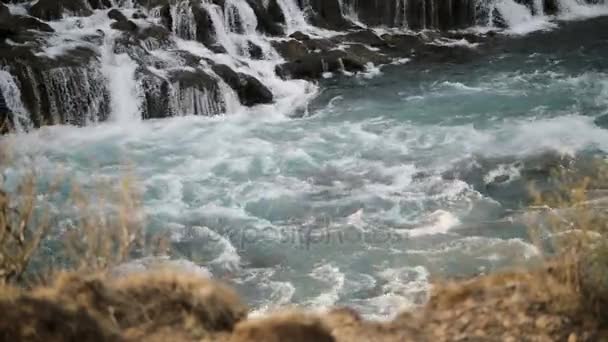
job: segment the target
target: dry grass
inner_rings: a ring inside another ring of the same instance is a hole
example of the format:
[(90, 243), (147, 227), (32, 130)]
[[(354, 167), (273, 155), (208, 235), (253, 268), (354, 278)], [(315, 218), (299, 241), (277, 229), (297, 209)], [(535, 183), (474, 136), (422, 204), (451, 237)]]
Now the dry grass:
[(229, 342), (255, 342), (259, 341), (274, 342), (290, 341), (293, 342), (307, 342), (311, 341), (324, 342), (334, 342), (335, 339), (330, 330), (320, 318), (316, 316), (300, 312), (294, 312), (277, 313), (264, 318), (248, 320), (238, 324), (232, 337)]
[(597, 315), (602, 316), (606, 314), (605, 309), (608, 302), (608, 241), (606, 237), (608, 233), (608, 193), (604, 191), (608, 186), (608, 169), (605, 162), (598, 162), (594, 167), (593, 177), (583, 176), (569, 170), (557, 170), (553, 177), (558, 185), (556, 190), (549, 193), (542, 193), (532, 190), (534, 197), (534, 207), (541, 210), (530, 226), (531, 235), (536, 244), (544, 253), (552, 264), (552, 269), (560, 274), (561, 281), (569, 286), (570, 290), (583, 298), (593, 308)]

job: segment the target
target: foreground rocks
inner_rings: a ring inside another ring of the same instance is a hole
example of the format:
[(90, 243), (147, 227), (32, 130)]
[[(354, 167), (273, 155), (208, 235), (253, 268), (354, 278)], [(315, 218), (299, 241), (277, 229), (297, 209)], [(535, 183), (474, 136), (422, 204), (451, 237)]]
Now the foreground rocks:
[(323, 314), (291, 310), (270, 314), (257, 318), (247, 318), (247, 308), (232, 290), (213, 281), (194, 275), (158, 271), (115, 278), (69, 274), (60, 275), (50, 286), (25, 291), (5, 286), (0, 288), (0, 307), (6, 315), (0, 322), (0, 336), (11, 341), (61, 341), (76, 340), (99, 341), (214, 341), (244, 342), (263, 341), (461, 341), (596, 341), (608, 337), (602, 332), (603, 324), (589, 308), (584, 298), (568, 281), (563, 269), (549, 266), (539, 270), (505, 273), (481, 277), (466, 281), (438, 284), (434, 288), (429, 301), (425, 306), (412, 312), (406, 312), (387, 322), (375, 322), (364, 320), (356, 311), (346, 308), (337, 308)]

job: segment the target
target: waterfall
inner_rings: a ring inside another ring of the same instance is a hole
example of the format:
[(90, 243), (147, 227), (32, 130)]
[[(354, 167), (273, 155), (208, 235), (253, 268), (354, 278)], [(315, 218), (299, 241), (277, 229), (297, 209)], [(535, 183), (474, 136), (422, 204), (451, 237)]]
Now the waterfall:
[(139, 93), (135, 75), (138, 65), (127, 53), (117, 54), (113, 52), (115, 41), (113, 32), (108, 32), (104, 40), (104, 45), (102, 51), (102, 72), (108, 83), (108, 88), (110, 95), (110, 105), (111, 119), (121, 123), (138, 122), (141, 118), (142, 97)]
[(230, 28), (230, 31), (235, 33), (242, 32), (247, 35), (256, 35), (256, 29), (258, 24), (258, 20), (253, 10), (246, 1), (238, 0), (227, 0), (225, 3), (224, 14), (226, 21), (226, 26)]
[(216, 101), (214, 96), (207, 91), (194, 88), (183, 88), (178, 84), (173, 84), (170, 96), (170, 105), (172, 110), (179, 115), (211, 115), (223, 113), (223, 107)]
[(239, 50), (237, 45), (234, 40), (230, 37), (229, 33), (230, 33), (229, 27), (225, 26), (224, 14), (222, 9), (220, 6), (210, 3), (205, 2), (202, 6), (208, 11), (215, 35), (216, 40), (229, 54), (233, 56), (238, 55)]
[(29, 112), (25, 107), (22, 101), (20, 88), (13, 76), (7, 71), (0, 68), (0, 92), (4, 97), (8, 108), (13, 116), (13, 120), (16, 132), (23, 132), (29, 130), (32, 126)]
[(172, 31), (179, 37), (183, 39), (190, 40), (196, 40), (196, 23), (192, 9), (189, 1), (180, 1), (175, 5), (171, 6), (171, 16), (173, 20), (172, 25)]
[(395, 17), (394, 22), (396, 26), (405, 27), (406, 29), (408, 24), (407, 21), (407, 4), (408, 0), (396, 0), (395, 7), (396, 5), (395, 13)]
[(306, 31), (309, 27), (303, 12), (296, 2), (296, 0), (277, 0), (277, 2), (282, 11), (285, 18), (287, 35), (293, 33), (297, 31)]

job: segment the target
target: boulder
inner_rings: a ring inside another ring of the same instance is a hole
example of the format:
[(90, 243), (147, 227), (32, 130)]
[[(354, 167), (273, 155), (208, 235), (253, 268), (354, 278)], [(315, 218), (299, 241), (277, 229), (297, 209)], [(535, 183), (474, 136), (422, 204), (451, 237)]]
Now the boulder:
[(89, 5), (94, 9), (104, 9), (111, 8), (112, 6), (112, 2), (109, 0), (88, 0)]
[(97, 52), (93, 48), (80, 47), (67, 50), (60, 56), (50, 58), (37, 54), (35, 49), (30, 46), (11, 47), (5, 50), (0, 44), (0, 65), (7, 65), (8, 69), (20, 86), (22, 101), (28, 110), (34, 127), (57, 124), (68, 124), (81, 126), (93, 122), (105, 120), (109, 114), (109, 95), (104, 78), (100, 71)]
[(273, 41), (272, 45), (283, 58), (289, 61), (293, 61), (297, 59), (301, 58), (309, 53), (308, 48), (302, 43), (296, 40), (283, 40), (279, 41)]
[(343, 17), (341, 5), (339, 0), (309, 0), (309, 7), (313, 12), (308, 14), (312, 24), (317, 26), (327, 28), (341, 30), (349, 28), (353, 26), (350, 22)]
[[(250, 6), (253, 10), (258, 20), (257, 30), (265, 33), (272, 36), (280, 36), (284, 34), (284, 31), (282, 27), (276, 17), (276, 12), (280, 12), (280, 9), (276, 3), (276, 0), (270, 0), (269, 5), (269, 9), (268, 11), (264, 5), (263, 0), (246, 0)], [(274, 15), (270, 14), (273, 13)], [(281, 14), (282, 17), (282, 11)]]
[(166, 26), (167, 30), (172, 31), (173, 27), (173, 19), (171, 13), (171, 8), (168, 4), (161, 7), (159, 12), (161, 19), (161, 23), (165, 28)]
[(307, 41), (311, 39), (312, 38), (308, 35), (300, 31), (297, 31), (295, 32), (288, 37), (301, 41)]
[(277, 74), (284, 78), (293, 78), (314, 80), (322, 77), (324, 73), (341, 71), (358, 72), (365, 70), (365, 64), (359, 59), (341, 50), (334, 50), (330, 51), (309, 54), (292, 62), (285, 63), (276, 67)]
[(221, 64), (217, 64), (212, 67), (213, 71), (225, 81), (231, 88), (235, 90), (242, 104), (250, 107), (259, 104), (267, 104), (273, 102), (273, 93), (256, 78), (250, 75), (236, 72), (226, 65)]
[(222, 94), (217, 80), (200, 69), (183, 69), (172, 71), (169, 76), (169, 79), (172, 84), (174, 100), (179, 106), (173, 110), (178, 111), (177, 115), (189, 114), (210, 116), (224, 113), (226, 109), (226, 105), (223, 100)]
[(113, 9), (108, 12), (108, 17), (113, 20), (120, 22), (124, 22), (128, 21), (127, 17), (120, 11), (117, 9)]
[(379, 48), (383, 48), (388, 47), (388, 43), (372, 31), (367, 29), (363, 30), (360, 30), (349, 32), (344, 35), (336, 36), (331, 39), (336, 44), (347, 42), (354, 42), (364, 44), (372, 47)]
[(57, 20), (62, 19), (65, 11), (69, 11), (72, 14), (80, 16), (87, 16), (92, 14), (92, 12), (88, 7), (84, 0), (40, 0), (30, 7), (29, 11), (30, 15), (46, 21)]
[(10, 11), (8, 7), (2, 3), (0, 3), (0, 23), (6, 22), (10, 19), (11, 15)]
[(264, 53), (261, 47), (250, 41), (248, 41), (247, 46), (247, 51), (249, 56), (253, 59), (263, 59), (264, 57)]
[(129, 20), (124, 20), (126, 21), (116, 21), (114, 22), (110, 25), (112, 29), (128, 32), (136, 32), (138, 28), (138, 27), (133, 21)]
[(132, 17), (134, 19), (146, 19), (148, 18), (146, 14), (140, 11), (138, 11), (134, 13), (133, 12)]

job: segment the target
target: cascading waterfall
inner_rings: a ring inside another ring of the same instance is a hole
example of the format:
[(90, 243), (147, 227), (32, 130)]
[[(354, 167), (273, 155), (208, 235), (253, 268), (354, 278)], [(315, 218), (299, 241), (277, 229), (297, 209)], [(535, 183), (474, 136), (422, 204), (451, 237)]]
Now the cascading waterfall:
[(172, 27), (172, 31), (180, 38), (187, 40), (196, 40), (196, 24), (193, 12), (189, 1), (180, 1), (171, 7)]
[[(178, 115), (188, 114), (209, 115), (238, 110), (235, 92), (214, 71), (213, 65), (193, 65), (180, 60), (179, 54), (171, 54), (178, 40), (190, 41), (197, 46), (191, 53), (204, 59), (227, 65), (237, 74), (254, 77), (270, 90), (277, 102), (289, 97), (294, 98), (310, 93), (314, 86), (304, 81), (282, 80), (275, 72), (277, 66), (284, 61), (275, 48), (276, 38), (268, 38), (262, 28), (266, 19), (259, 18), (254, 2), (239, 0), (226, 0), (220, 5), (211, 0), (189, 1), (189, 0), (172, 1), (168, 9), (170, 22), (159, 7), (148, 9), (148, 15), (159, 20), (133, 19), (142, 31), (154, 24), (166, 25), (173, 35), (169, 37), (151, 35), (143, 39), (137, 38), (136, 47), (130, 41), (117, 49), (115, 37), (124, 37), (127, 33), (110, 28), (107, 10), (93, 10), (93, 15), (86, 17), (70, 17), (75, 13), (65, 13), (63, 20), (48, 22), (56, 32), (50, 36), (47, 46), (39, 54), (51, 60), (74, 57), (77, 62), (57, 63), (31, 68), (25, 66), (7, 69), (13, 76), (10, 81), (3, 72), (3, 90), (9, 94), (11, 108), (17, 117), (30, 117), (33, 125), (65, 123), (84, 125), (109, 118), (124, 123), (150, 117), (150, 110), (144, 107), (151, 101), (149, 91), (157, 92), (159, 98), (170, 92), (176, 96), (151, 117), (163, 117), (162, 112)], [(543, 10), (547, 0), (533, 0), (526, 6), (512, 0), (477, 0), (475, 8), (470, 9), (471, 1), (462, 6), (456, 1), (422, 0), (392, 0), (369, 2), (361, 0), (338, 0), (342, 16), (361, 26), (381, 26), (402, 28), (429, 29), (437, 28), (448, 17), (459, 18), (455, 26), (477, 19), (477, 24), (494, 28), (507, 28), (506, 32), (523, 33), (545, 27), (553, 18), (546, 16)], [(319, 2), (292, 0), (275, 0), (285, 20), (285, 36), (299, 30), (319, 37), (329, 32), (309, 25), (305, 13), (315, 15)], [(186, 82), (185, 86), (171, 78), (172, 74), (168, 69), (205, 68), (204, 73), (212, 78), (218, 91)], [(582, 4), (577, 0), (556, 0), (559, 8), (558, 16), (586, 14), (607, 6)], [(146, 8), (130, 0), (111, 0), (116, 8), (127, 8), (127, 17)], [(91, 54), (87, 57), (71, 52), (80, 45)], [(22, 5), (10, 5), (11, 11), (27, 13), (27, 8)], [(140, 51), (144, 55), (158, 52), (154, 60), (139, 56)], [(12, 99), (23, 95), (27, 107)], [(145, 80), (141, 73), (151, 73), (156, 75)], [(21, 86), (26, 86), (29, 90), (17, 92)], [(268, 9), (270, 1), (263, 1), (263, 5)]]
[(310, 27), (306, 19), (302, 10), (298, 5), (295, 0), (277, 0), (277, 2), (282, 11), (285, 18), (286, 28), (287, 35), (293, 33), (297, 31), (305, 31)]
[(407, 27), (408, 23), (407, 22), (407, 1), (409, 0), (397, 0), (395, 4), (396, 5), (395, 16), (395, 25), (402, 27)]
[(143, 96), (139, 93), (135, 73), (138, 65), (127, 53), (115, 54), (113, 50), (115, 41), (114, 32), (108, 32), (104, 40), (104, 45), (102, 49), (102, 72), (108, 83), (108, 88), (110, 96), (111, 119), (117, 122), (123, 123), (136, 122), (141, 120), (141, 105)]
[(239, 0), (227, 0), (225, 3), (224, 14), (226, 21), (226, 26), (229, 27), (231, 32), (237, 33), (241, 32), (246, 35), (257, 35), (256, 28), (257, 30), (258, 21), (254, 11), (247, 2)]
[(25, 107), (21, 99), (21, 92), (19, 86), (11, 74), (7, 71), (0, 69), (0, 91), (5, 98), (7, 107), (14, 114), (14, 123), (16, 132), (23, 132), (29, 130), (32, 126), (29, 112)]

